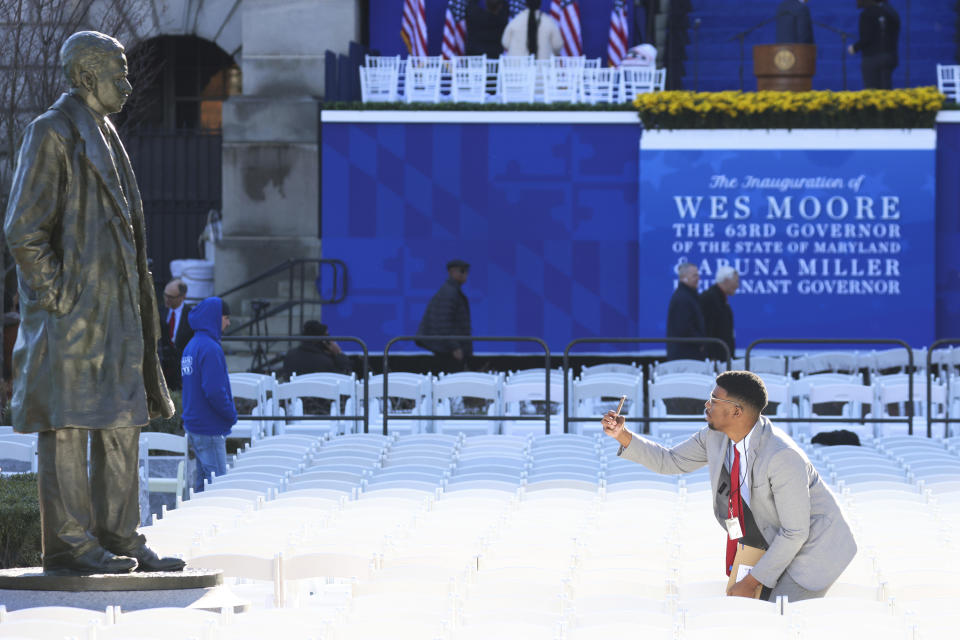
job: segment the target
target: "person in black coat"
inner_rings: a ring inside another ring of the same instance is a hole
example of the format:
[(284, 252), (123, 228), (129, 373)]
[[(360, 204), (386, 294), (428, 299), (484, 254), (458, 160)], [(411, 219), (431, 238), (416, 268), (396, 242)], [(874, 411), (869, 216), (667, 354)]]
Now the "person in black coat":
[(810, 10), (805, 0), (783, 0), (778, 6), (776, 14), (776, 43), (790, 43), (813, 44), (814, 40)]
[[(705, 323), (705, 333), (707, 337), (719, 338), (727, 344), (732, 358), (735, 347), (733, 313), (728, 301), (729, 297), (735, 293), (739, 286), (739, 277), (737, 271), (729, 266), (724, 266), (717, 269), (715, 284), (701, 294), (699, 300)], [(706, 347), (706, 353), (711, 360), (726, 360), (727, 356), (719, 345), (709, 343)]]
[(900, 28), (900, 19), (898, 13), (884, 0), (864, 0), (859, 22), (859, 40), (848, 48), (850, 53), (862, 52), (861, 66), (864, 88), (869, 89), (892, 89), (892, 73), (898, 65), (898, 43)]
[(481, 7), (478, 0), (473, 0), (466, 10), (466, 55), (486, 55), (488, 59), (497, 59), (503, 52), (501, 41), (502, 35), (509, 20), (509, 11), (506, 3), (501, 0), (486, 0), (485, 7)]
[[(691, 263), (682, 263), (677, 270), (679, 283), (669, 302), (667, 324), (667, 337), (684, 337), (688, 338), (705, 336), (705, 323), (698, 299), (699, 269)], [(667, 360), (686, 359), (705, 359), (704, 344), (689, 343), (667, 343)]]
[(472, 355), (472, 341), (460, 341), (429, 339), (428, 336), (472, 336), (469, 302), (462, 290), (462, 285), (466, 282), (470, 265), (462, 260), (452, 260), (447, 263), (448, 279), (440, 288), (428, 303), (418, 329), (416, 344), (422, 348), (432, 351), (437, 357), (438, 370), (446, 372), (462, 371), (466, 369), (469, 359)]
[(160, 311), (160, 336), (158, 349), (162, 370), (169, 389), (174, 390), (182, 390), (181, 369), (181, 357), (184, 349), (195, 333), (188, 323), (188, 315), (192, 306), (184, 304), (188, 286), (179, 279), (174, 279), (169, 282), (164, 289), (164, 306)]
[[(294, 374), (301, 375), (311, 373), (330, 372), (348, 375), (353, 372), (350, 361), (334, 340), (304, 342), (288, 351), (284, 358), (281, 376), (288, 380)], [(314, 320), (310, 320), (303, 323), (302, 336), (328, 336), (328, 326)]]

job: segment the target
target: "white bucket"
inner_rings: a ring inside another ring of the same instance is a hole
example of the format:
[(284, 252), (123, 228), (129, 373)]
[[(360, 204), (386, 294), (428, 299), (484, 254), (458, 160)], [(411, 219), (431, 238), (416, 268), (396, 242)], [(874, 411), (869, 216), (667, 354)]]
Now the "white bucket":
[(191, 259), (181, 259), (170, 261), (170, 271), (173, 278), (180, 278), (187, 287), (186, 302), (193, 304), (214, 295), (214, 261)]

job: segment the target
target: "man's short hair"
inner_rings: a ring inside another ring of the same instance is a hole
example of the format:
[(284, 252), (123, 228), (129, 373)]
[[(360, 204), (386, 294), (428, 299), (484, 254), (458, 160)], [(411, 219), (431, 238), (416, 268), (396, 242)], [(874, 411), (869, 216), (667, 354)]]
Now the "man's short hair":
[(683, 277), (691, 269), (697, 267), (693, 263), (687, 262), (683, 262), (677, 266), (676, 270), (677, 276)]
[(767, 392), (763, 380), (753, 372), (747, 371), (726, 371), (717, 376), (715, 384), (725, 390), (730, 398), (735, 400), (754, 409), (759, 413), (767, 406)]
[(111, 57), (124, 53), (124, 47), (118, 40), (108, 35), (94, 31), (81, 31), (73, 34), (65, 41), (60, 50), (60, 61), (64, 74), (72, 87), (80, 87), (80, 72), (85, 70), (97, 74)]
[(737, 270), (727, 264), (718, 268), (716, 273), (715, 282), (719, 284), (726, 281), (731, 279), (737, 275)]

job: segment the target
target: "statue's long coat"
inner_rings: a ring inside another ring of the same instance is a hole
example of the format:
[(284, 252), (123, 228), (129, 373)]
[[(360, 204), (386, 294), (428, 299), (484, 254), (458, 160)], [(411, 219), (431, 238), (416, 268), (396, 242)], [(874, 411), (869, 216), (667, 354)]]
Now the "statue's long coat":
[[(101, 130), (92, 112), (75, 96), (64, 94), (50, 109), (27, 126), (18, 159), (3, 230), (18, 269), (21, 323), (13, 354), (12, 423), (17, 431), (32, 432), (74, 427), (93, 429), (146, 425), (153, 416), (171, 417), (174, 410), (159, 364), (156, 347), (160, 330), (152, 276), (148, 269), (142, 204), (132, 168), (112, 125), (107, 119)], [(116, 167), (105, 135), (113, 138), (117, 161)]]

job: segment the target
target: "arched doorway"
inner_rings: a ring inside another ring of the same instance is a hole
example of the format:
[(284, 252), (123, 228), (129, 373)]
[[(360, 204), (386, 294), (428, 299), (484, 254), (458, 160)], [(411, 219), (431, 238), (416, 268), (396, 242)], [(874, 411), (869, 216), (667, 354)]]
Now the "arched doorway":
[(135, 91), (123, 113), (116, 118), (138, 179), (148, 231), (148, 256), (152, 259), (155, 282), (160, 288), (170, 277), (169, 264), (172, 259), (202, 258), (199, 239), (212, 212), (220, 212), (222, 205), (221, 167), (222, 163), (222, 104), (229, 96), (240, 93), (239, 70), (232, 57), (212, 42), (192, 36), (160, 36), (145, 41), (132, 49), (128, 55), (131, 78)]

